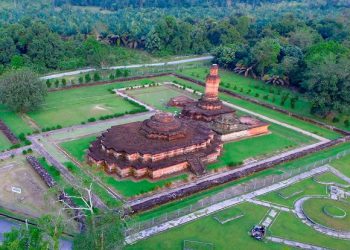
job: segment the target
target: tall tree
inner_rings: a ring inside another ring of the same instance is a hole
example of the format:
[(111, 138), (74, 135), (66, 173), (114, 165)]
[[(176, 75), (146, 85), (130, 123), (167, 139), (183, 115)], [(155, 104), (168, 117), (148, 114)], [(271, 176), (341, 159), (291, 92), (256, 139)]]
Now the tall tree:
[(4, 104), (9, 108), (14, 111), (19, 112), (25, 112), (32, 111), (38, 109), (43, 102), (45, 97), (47, 94), (47, 87), (45, 83), (39, 79), (37, 75), (28, 70), (24, 69), (24, 70), (13, 71), (8, 73), (4, 75), (0, 78), (0, 102)]

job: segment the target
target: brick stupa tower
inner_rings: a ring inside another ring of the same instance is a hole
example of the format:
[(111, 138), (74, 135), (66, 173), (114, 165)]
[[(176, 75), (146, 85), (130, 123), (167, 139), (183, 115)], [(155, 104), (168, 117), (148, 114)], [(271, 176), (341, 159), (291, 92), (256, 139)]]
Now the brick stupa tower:
[(210, 69), (210, 72), (206, 78), (206, 86), (204, 95), (196, 102), (185, 105), (182, 111), (181, 116), (197, 120), (208, 122), (214, 121), (217, 117), (224, 114), (235, 113), (235, 110), (223, 105), (219, 98), (219, 86), (221, 80), (218, 71), (218, 64), (213, 64)]

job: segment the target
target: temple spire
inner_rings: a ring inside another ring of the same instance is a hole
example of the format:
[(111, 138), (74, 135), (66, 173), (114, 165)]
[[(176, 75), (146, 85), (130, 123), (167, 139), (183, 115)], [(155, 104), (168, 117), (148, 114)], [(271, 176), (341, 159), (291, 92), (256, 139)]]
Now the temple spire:
[(219, 86), (221, 80), (219, 75), (218, 72), (218, 66), (217, 64), (213, 64), (210, 69), (210, 73), (208, 75), (206, 79), (205, 98), (207, 100), (218, 100)]

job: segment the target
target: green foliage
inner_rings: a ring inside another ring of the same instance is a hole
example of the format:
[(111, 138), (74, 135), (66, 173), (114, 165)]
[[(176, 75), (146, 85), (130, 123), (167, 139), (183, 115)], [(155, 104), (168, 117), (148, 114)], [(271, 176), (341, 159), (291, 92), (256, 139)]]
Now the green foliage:
[(19, 112), (25, 112), (32, 111), (38, 109), (43, 102), (45, 97), (47, 94), (47, 88), (45, 83), (40, 80), (37, 75), (28, 70), (18, 70), (6, 74), (0, 78), (0, 102), (4, 104), (14, 111)]

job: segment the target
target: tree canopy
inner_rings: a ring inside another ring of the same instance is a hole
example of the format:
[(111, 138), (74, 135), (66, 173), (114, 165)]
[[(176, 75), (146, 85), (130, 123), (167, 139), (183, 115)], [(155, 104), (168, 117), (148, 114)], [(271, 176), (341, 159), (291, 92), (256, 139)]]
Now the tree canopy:
[(5, 105), (12, 110), (18, 112), (25, 112), (32, 111), (38, 109), (43, 102), (45, 97), (47, 93), (47, 89), (46, 84), (39, 79), (37, 75), (33, 73), (29, 70), (23, 69), (25, 70), (20, 70), (11, 72), (4, 75), (0, 78), (0, 102)]

